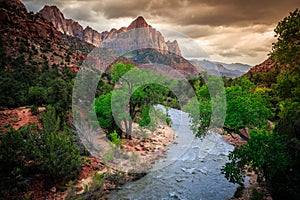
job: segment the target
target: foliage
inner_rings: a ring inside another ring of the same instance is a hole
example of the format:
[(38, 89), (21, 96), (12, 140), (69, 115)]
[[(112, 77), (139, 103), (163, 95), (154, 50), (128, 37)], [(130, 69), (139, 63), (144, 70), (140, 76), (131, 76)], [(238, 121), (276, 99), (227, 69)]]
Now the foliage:
[(120, 137), (117, 133), (116, 131), (115, 131), (111, 133), (110, 136), (111, 142), (117, 147), (122, 147), (122, 142)]
[(115, 130), (119, 130), (116, 132), (120, 132), (119, 129), (118, 125), (116, 123), (112, 114), (111, 103), (111, 92), (103, 95), (102, 95), (94, 100), (94, 107), (97, 117), (99, 124), (101, 127), (107, 130), (107, 132), (112, 132)]
[(6, 190), (11, 191), (16, 189), (20, 189), (20, 183), (23, 183), (31, 179), (31, 177), (37, 173), (42, 173), (47, 179), (56, 180), (64, 180), (72, 178), (77, 174), (80, 168), (81, 164), (80, 156), (77, 147), (74, 146), (72, 135), (67, 127), (60, 128), (60, 121), (55, 113), (55, 109), (49, 106), (48, 109), (42, 120), (43, 128), (41, 131), (36, 125), (31, 125), (15, 130), (12, 129), (5, 133), (2, 138), (0, 144), (0, 172), (3, 182), (0, 189), (5, 191)]
[(151, 109), (150, 105), (143, 105), (142, 108), (141, 114), (141, 118), (139, 122), (139, 126), (144, 127), (149, 126), (151, 121), (151, 118), (149, 114), (150, 114), (150, 107)]
[(12, 129), (7, 132), (7, 133), (3, 135), (0, 145), (0, 163), (1, 163), (0, 167), (1, 177), (5, 177), (7, 178), (2, 178), (2, 181), (1, 188), (9, 185), (13, 187), (17, 184), (16, 180), (18, 176), (24, 172), (24, 165), (26, 162), (23, 157), (23, 153), (25, 148), (25, 142), (21, 133)]
[(274, 89), (279, 98), (283, 100), (284, 99), (289, 99), (293, 101), (297, 101), (300, 102), (300, 62), (299, 60), (299, 64), (296, 65), (291, 69), (281, 73), (277, 76), (277, 83), (278, 84), (274, 85)]
[(289, 16), (286, 17), (280, 22), (278, 24), (274, 31), (275, 31), (277, 37), (277, 41), (273, 44), (271, 55), (274, 60), (278, 61), (281, 65), (285, 66), (289, 65), (293, 66), (295, 64), (299, 64), (300, 62), (300, 43), (299, 45), (300, 37), (300, 13), (299, 9), (294, 10), (296, 11), (291, 12)]
[(270, 111), (271, 106), (269, 100), (268, 94), (263, 94), (258, 91), (254, 91), (242, 89), (248, 86), (242, 85), (240, 86), (232, 86), (226, 88), (227, 108), (226, 113), (227, 113), (225, 122), (225, 126), (234, 130), (237, 132), (239, 128), (248, 127), (254, 128), (255, 127), (262, 127), (265, 123), (267, 119), (271, 116), (271, 109)]
[(191, 123), (193, 132), (199, 137), (204, 136), (206, 132), (209, 127), (211, 128), (218, 125), (222, 119), (225, 114), (226, 105), (225, 98), (223, 80), (219, 77), (214, 76), (205, 74), (204, 79), (206, 80), (206, 84), (201, 86), (196, 92), (197, 96), (197, 99), (190, 99), (188, 104), (183, 108), (188, 112), (191, 119)]
[(286, 145), (283, 137), (276, 133), (268, 133), (265, 131), (252, 131), (250, 134), (251, 138), (246, 145), (236, 148), (231, 152), (229, 156), (230, 162), (225, 164), (222, 170), (228, 180), (233, 183), (242, 183), (244, 175), (243, 170), (244, 166), (247, 165), (252, 168), (253, 168), (260, 178), (264, 177), (269, 180), (273, 178), (278, 172), (284, 172), (285, 169), (287, 169), (290, 157), (287, 153), (286, 149)]
[(252, 191), (252, 195), (250, 200), (263, 200), (264, 198), (263, 197), (263, 193), (258, 191), (256, 188), (253, 188)]
[[(46, 104), (52, 104), (56, 109), (57, 113), (62, 118), (70, 107), (71, 103), (71, 93), (73, 85), (72, 79), (76, 75), (67, 68), (58, 69), (58, 67), (54, 64), (51, 68), (46, 60), (43, 64), (43, 68), (38, 68), (37, 64), (28, 58), (23, 53), (17, 57), (9, 59), (13, 68), (8, 68), (4, 66), (0, 68), (0, 105), (8, 107), (16, 107), (28, 105), (33, 105), (40, 106)], [(0, 42), (0, 50), (1, 48), (1, 40)]]
[(67, 196), (66, 199), (73, 200), (97, 200), (102, 198), (104, 194), (104, 187), (103, 189), (104, 183), (104, 175), (105, 174), (96, 172), (93, 174), (92, 181), (92, 182), (90, 186), (86, 185), (84, 187), (84, 193), (79, 195), (76, 195), (76, 192), (72, 185), (72, 187)]
[(70, 132), (65, 130), (58, 133), (54, 132), (49, 134), (45, 134), (42, 141), (44, 145), (41, 150), (41, 157), (39, 169), (48, 176), (52, 179), (62, 179), (60, 178), (66, 179), (75, 178), (80, 168), (81, 164), (79, 152), (77, 148), (73, 144), (73, 142), (70, 137)]
[(123, 76), (125, 73), (133, 69), (135, 67), (131, 64), (127, 64), (119, 63), (115, 63), (117, 64), (113, 65), (111, 69), (112, 75), (111, 74), (112, 80), (115, 84), (116, 83), (121, 79), (124, 81), (126, 81)]
[[(149, 113), (150, 109), (150, 105), (161, 103), (167, 104), (169, 99), (173, 102), (174, 96), (171, 91), (167, 87), (157, 84), (155, 80), (165, 80), (160, 76), (149, 71), (137, 69), (133, 65), (129, 64), (117, 63), (110, 70), (110, 74), (106, 76), (106, 80), (111, 76), (112, 83), (116, 85), (116, 89), (112, 91), (101, 95), (95, 99), (94, 107), (100, 126), (110, 132), (116, 129), (120, 136), (121, 136), (118, 126), (125, 126), (126, 139), (131, 137), (133, 119), (136, 121), (142, 126), (153, 125)], [(167, 80), (164, 82), (173, 82), (169, 84), (178, 84), (174, 81)], [(116, 111), (113, 116), (113, 111)], [(105, 88), (101, 86), (101, 88)]]
[[(273, 45), (271, 57), (277, 64), (277, 69), (273, 72), (253, 74), (249, 78), (257, 84), (262, 84), (272, 89), (261, 88), (249, 89), (250, 96), (254, 101), (250, 101), (242, 91), (235, 86), (231, 85), (227, 90), (227, 98), (233, 100), (231, 105), (237, 105), (238, 111), (246, 114), (233, 116), (232, 120), (226, 119), (230, 126), (235, 126), (235, 122), (240, 122), (240, 117), (251, 119), (251, 125), (261, 127), (259, 123), (251, 113), (250, 114), (240, 109), (244, 107), (238, 102), (245, 102), (245, 104), (251, 104), (258, 105), (259, 110), (248, 108), (253, 106), (248, 106), (247, 110), (253, 111), (261, 116), (260, 120), (263, 121), (268, 118), (269, 99), (268, 94), (272, 96), (273, 113), (276, 125), (275, 130), (278, 133), (271, 133), (255, 131), (251, 132), (251, 138), (246, 145), (235, 149), (229, 156), (230, 162), (226, 164), (222, 170), (228, 180), (237, 183), (242, 182), (243, 176), (242, 170), (246, 164), (250, 166), (256, 171), (260, 178), (264, 177), (268, 188), (274, 199), (299, 199), (300, 195), (299, 181), (300, 179), (300, 163), (299, 150), (300, 144), (299, 140), (300, 124), (300, 98), (299, 100), (300, 92), (300, 55), (300, 11), (297, 9), (279, 23), (275, 30), (277, 40)], [(253, 199), (261, 199), (261, 194), (253, 192)], [(231, 87), (235, 87), (233, 94), (239, 94), (241, 95), (230, 97)], [(284, 72), (279, 73), (279, 69), (283, 69)], [(234, 112), (234, 108), (230, 110)]]
[[(271, 105), (269, 100), (270, 98), (265, 90), (257, 89), (254, 84), (246, 78), (245, 77), (235, 80), (235, 84), (225, 88), (226, 96), (226, 106), (224, 105), (225, 95), (221, 92), (217, 92), (220, 85), (216, 84), (216, 80), (209, 82), (214, 84), (207, 84), (200, 87), (197, 93), (198, 102), (195, 100), (191, 100), (189, 104), (184, 108), (189, 114), (192, 120), (192, 127), (199, 137), (204, 134), (206, 129), (211, 125), (221, 120), (221, 114), (225, 112), (223, 109), (226, 108), (226, 115), (224, 126), (229, 129), (238, 132), (239, 128), (250, 127), (262, 127), (271, 115)], [(217, 115), (212, 116), (213, 112), (212, 108), (216, 109), (214, 111)], [(194, 109), (198, 107), (198, 111)]]

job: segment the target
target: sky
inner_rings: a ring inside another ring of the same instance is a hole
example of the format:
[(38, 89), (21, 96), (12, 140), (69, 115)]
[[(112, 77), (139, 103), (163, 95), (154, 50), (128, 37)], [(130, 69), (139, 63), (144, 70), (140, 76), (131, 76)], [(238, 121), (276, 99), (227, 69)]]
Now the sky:
[(113, 28), (119, 29), (123, 26), (127, 26), (138, 16), (143, 16), (150, 25), (162, 33), (166, 39), (177, 40), (182, 51), (184, 57), (191, 59), (195, 58), (230, 63), (244, 63), (253, 66), (259, 64), (268, 58), (268, 54), (272, 48), (272, 43), (276, 41), (274, 30), (278, 22), (288, 15), (297, 8), (300, 8), (300, 0), (127, 0), (22, 0), (29, 11), (37, 12), (46, 5), (56, 5), (63, 13), (66, 19), (71, 18), (77, 21), (84, 27), (88, 25), (99, 32), (108, 31)]

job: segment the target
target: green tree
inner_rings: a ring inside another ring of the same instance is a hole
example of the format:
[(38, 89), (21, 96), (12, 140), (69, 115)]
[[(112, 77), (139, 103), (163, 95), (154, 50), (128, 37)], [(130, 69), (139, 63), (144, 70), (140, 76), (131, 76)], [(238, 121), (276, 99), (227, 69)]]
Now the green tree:
[(30, 87), (28, 93), (28, 99), (31, 105), (32, 104), (37, 105), (41, 105), (45, 103), (47, 98), (46, 97), (47, 92), (46, 88), (39, 86), (32, 86), (34, 87)]
[(241, 86), (235, 86), (227, 87), (226, 90), (227, 105), (225, 125), (228, 128), (232, 129), (236, 132), (238, 132), (238, 129), (248, 127), (250, 128), (261, 127), (266, 124), (266, 120), (271, 116), (271, 105), (269, 101), (269, 98), (267, 94), (263, 94), (254, 91), (250, 89), (247, 90), (243, 89), (243, 85)]
[[(278, 68), (285, 70), (279, 74), (276, 72), (272, 78), (272, 82), (275, 82), (270, 93), (272, 95), (275, 114), (279, 119), (275, 128), (276, 133), (268, 133), (264, 131), (261, 132), (255, 131), (251, 134), (251, 138), (246, 145), (235, 149), (229, 156), (231, 162), (226, 164), (223, 170), (226, 178), (233, 182), (242, 182), (242, 170), (246, 164), (252, 166), (258, 175), (266, 179), (267, 186), (272, 195), (273, 199), (300, 199), (300, 193), (299, 183), (300, 177), (300, 163), (299, 150), (300, 144), (299, 140), (300, 124), (299, 101), (300, 89), (299, 81), (300, 65), (300, 11), (297, 9), (277, 24), (275, 31), (278, 40), (273, 44), (273, 48), (271, 53), (271, 57), (276, 63)], [(264, 82), (268, 77), (262, 77)], [(254, 92), (260, 92), (257, 88)], [(253, 80), (258, 77), (252, 76)], [(257, 81), (261, 82), (260, 76)], [(258, 74), (261, 76), (265, 76), (265, 74)]]
[(58, 132), (52, 132), (48, 134), (44, 134), (42, 142), (43, 142), (43, 146), (41, 148), (41, 155), (39, 169), (51, 179), (56, 180), (75, 178), (80, 169), (81, 165), (80, 155), (77, 147), (74, 146), (71, 133), (67, 128), (63, 130)]
[(274, 31), (275, 31), (277, 37), (277, 41), (273, 44), (271, 55), (272, 59), (278, 62), (282, 65), (288, 67), (288, 65), (292, 66), (297, 65), (299, 65), (300, 61), (300, 47), (299, 43), (300, 39), (300, 13), (299, 9), (294, 10), (296, 11), (291, 12), (289, 16), (286, 17), (280, 22), (278, 24)]
[(99, 125), (103, 128), (107, 130), (107, 135), (115, 130), (119, 130), (117, 131), (121, 137), (121, 132), (114, 119), (112, 114), (111, 103), (111, 93), (107, 93), (107, 94), (102, 95), (94, 100), (94, 107), (97, 117)]
[(287, 153), (286, 149), (285, 140), (283, 137), (276, 133), (269, 133), (265, 131), (252, 131), (250, 134), (251, 138), (246, 145), (239, 147), (235, 148), (233, 152), (230, 153), (229, 158), (230, 162), (225, 164), (222, 170), (228, 180), (233, 183), (238, 183), (242, 184), (245, 174), (244, 176), (243, 170), (246, 164), (253, 169), (259, 177), (260, 182), (264, 176), (268, 184), (270, 184), (270, 182), (279, 172), (283, 173), (288, 168), (290, 157)]

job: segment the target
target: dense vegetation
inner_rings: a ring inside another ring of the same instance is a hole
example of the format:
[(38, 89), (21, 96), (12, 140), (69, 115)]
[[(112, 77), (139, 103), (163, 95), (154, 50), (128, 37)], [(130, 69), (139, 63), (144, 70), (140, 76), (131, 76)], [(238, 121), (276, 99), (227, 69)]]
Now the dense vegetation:
[[(212, 107), (216, 104), (219, 113), (227, 112), (222, 129), (230, 133), (235, 132), (249, 128), (250, 136), (246, 145), (236, 148), (229, 156), (230, 162), (223, 167), (222, 171), (230, 182), (243, 184), (245, 166), (254, 170), (258, 175), (260, 182), (265, 182), (274, 199), (300, 199), (300, 159), (299, 155), (300, 143), (300, 11), (296, 10), (278, 24), (275, 30), (278, 40), (273, 45), (271, 57), (276, 64), (276, 69), (265, 73), (258, 73), (236, 79), (223, 79), (205, 74), (201, 77), (190, 79), (189, 82), (195, 91), (199, 104), (189, 100), (193, 95), (192, 90), (182, 81), (169, 79), (137, 68), (130, 64), (117, 63), (102, 77), (97, 88), (93, 108), (97, 114), (98, 122), (105, 130), (112, 141), (124, 137), (131, 140), (132, 123), (136, 122), (143, 127), (153, 127), (153, 122), (150, 115), (152, 105), (160, 103), (168, 107), (178, 108), (189, 102), (185, 107), (192, 117), (193, 129), (198, 136), (204, 135), (210, 125), (221, 119), (212, 117)], [(0, 189), (0, 199), (7, 192), (18, 192), (25, 189), (38, 173), (47, 181), (50, 188), (55, 181), (68, 180), (75, 178), (81, 167), (81, 158), (78, 148), (74, 143), (74, 138), (70, 126), (71, 97), (75, 74), (63, 63), (50, 65), (47, 57), (24, 39), (20, 39), (17, 57), (8, 56), (2, 37), (0, 35), (0, 105), (1, 109), (23, 106), (31, 106), (34, 113), (39, 114), (38, 107), (43, 105), (47, 109), (41, 114), (42, 129), (32, 124), (18, 130), (10, 129), (0, 137), (0, 174), (1, 178)], [(95, 175), (92, 190), (103, 190), (103, 177)], [(70, 55), (66, 53), (65, 60), (67, 64), (70, 60)], [(32, 59), (32, 55), (39, 56), (40, 52), (40, 60)], [(125, 128), (123, 133), (120, 127), (121, 123)], [(44, 51), (50, 51), (50, 49), (46, 46)], [(166, 117), (166, 121), (170, 124), (170, 119)], [(217, 90), (225, 86), (224, 90)], [(85, 193), (87, 199), (91, 197)]]
[[(20, 34), (14, 35), (10, 34), (11, 29), (17, 34), (19, 26), (15, 26), (11, 27), (11, 24), (1, 23), (1, 28), (8, 34), (0, 35), (0, 101), (1, 117), (5, 118), (6, 109), (17, 108), (21, 106), (31, 107), (31, 112), (40, 119), (41, 126), (40, 128), (35, 124), (30, 124), (15, 131), (7, 120), (5, 127), (0, 127), (0, 175), (1, 179), (0, 188), (0, 199), (7, 198), (15, 198), (19, 196), (22, 191), (26, 191), (31, 184), (38, 180), (45, 182), (45, 190), (49, 190), (53, 185), (59, 181), (67, 181), (76, 177), (81, 169), (82, 161), (78, 146), (78, 141), (74, 141), (74, 134), (71, 130), (70, 126), (71, 122), (70, 114), (72, 90), (76, 73), (70, 70), (69, 66), (72, 64), (76, 65), (80, 63), (80, 55), (83, 55), (89, 51), (91, 46), (79, 41), (75, 39), (69, 41), (70, 36), (62, 36), (63, 44), (57, 44), (57, 38), (53, 38), (53, 41), (32, 37), (28, 37), (28, 32), (22, 30)], [(40, 111), (39, 108), (44, 107), (44, 111)], [(36, 14), (34, 18), (40, 18)]]
[[(258, 175), (258, 182), (265, 182), (268, 189), (274, 199), (300, 199), (300, 190), (299, 186), (300, 178), (300, 159), (299, 155), (300, 143), (300, 73), (300, 11), (297, 9), (279, 23), (275, 30), (276, 35), (278, 39), (273, 45), (271, 56), (272, 60), (276, 63), (276, 68), (272, 71), (265, 73), (262, 72), (248, 76), (250, 80), (246, 76), (236, 79), (224, 79), (226, 96), (226, 105), (227, 111), (224, 125), (224, 129), (229, 132), (233, 131), (238, 133), (241, 128), (249, 127), (251, 136), (246, 145), (236, 148), (229, 156), (230, 162), (223, 167), (222, 171), (230, 182), (243, 184), (245, 165), (254, 170)], [(197, 120), (193, 119), (194, 123), (200, 124), (197, 133), (203, 134), (203, 129), (209, 126), (211, 115), (211, 105), (217, 99), (215, 94), (209, 94), (208, 84), (200, 86), (197, 92), (198, 101), (200, 101), (199, 108), (201, 118)], [(193, 118), (192, 106), (186, 106)], [(271, 127), (273, 123), (276, 127)]]
[(81, 158), (77, 147), (73, 143), (73, 135), (69, 128), (64, 124), (62, 124), (53, 107), (49, 106), (42, 119), (43, 129), (39, 129), (36, 125), (32, 124), (17, 130), (11, 129), (2, 136), (0, 144), (0, 174), (2, 178), (0, 187), (1, 191), (0, 197), (7, 192), (12, 191), (17, 192), (26, 188), (35, 175), (39, 174), (46, 179), (46, 187), (52, 187), (53, 181), (64, 180), (68, 180), (75, 177), (81, 167)]

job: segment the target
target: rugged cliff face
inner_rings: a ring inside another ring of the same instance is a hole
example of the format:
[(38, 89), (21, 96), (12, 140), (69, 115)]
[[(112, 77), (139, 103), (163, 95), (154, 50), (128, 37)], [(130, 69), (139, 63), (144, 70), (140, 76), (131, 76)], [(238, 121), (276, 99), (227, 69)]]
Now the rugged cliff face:
[[(162, 34), (146, 22), (146, 20), (142, 16), (138, 16), (127, 28), (123, 26), (120, 30), (113, 29), (109, 32), (107, 36), (105, 35), (103, 42), (102, 40), (101, 46), (108, 47), (120, 52), (124, 52), (148, 48), (156, 49), (157, 50), (164, 54), (169, 52), (177, 55), (182, 57), (180, 49), (176, 40), (172, 42), (168, 41), (166, 42)], [(105, 32), (101, 33), (105, 34)]]
[(109, 47), (122, 52), (130, 50), (134, 50), (142, 48), (152, 48), (160, 50), (162, 52), (166, 52), (168, 51), (180, 56), (181, 56), (181, 52), (176, 40), (172, 42), (168, 41), (166, 42), (164, 38), (160, 32), (150, 26), (145, 20), (142, 16), (137, 17), (128, 27), (123, 27), (118, 30), (114, 28), (109, 31), (105, 31), (100, 33), (88, 26), (84, 29), (79, 23), (71, 19), (65, 19), (61, 11), (55, 6), (45, 6), (39, 13), (44, 17), (50, 21), (58, 30), (64, 34), (77, 37), (80, 39), (97, 46)]
[[(40, 15), (32, 13), (33, 12), (28, 13), (23, 3), (19, 0), (10, 0), (8, 1), (0, 0), (0, 29), (2, 32), (0, 36), (1, 45), (0, 50), (5, 51), (5, 56), (1, 57), (3, 68), (8, 69), (14, 69), (15, 65), (13, 60), (20, 58), (24, 59), (25, 64), (39, 66), (41, 69), (44, 61), (50, 66), (54, 65), (62, 68), (66, 66), (75, 71), (79, 68), (83, 59), (92, 49), (93, 45), (70, 36), (61, 34), (49, 21)], [(73, 21), (71, 24), (79, 24)]]
[(46, 6), (38, 13), (40, 14), (49, 21), (52, 22), (52, 23), (57, 30), (64, 34), (72, 36), (77, 36), (75, 37), (82, 38), (83, 36), (83, 27), (77, 22), (71, 19), (65, 19), (64, 16), (59, 9), (55, 6)]

